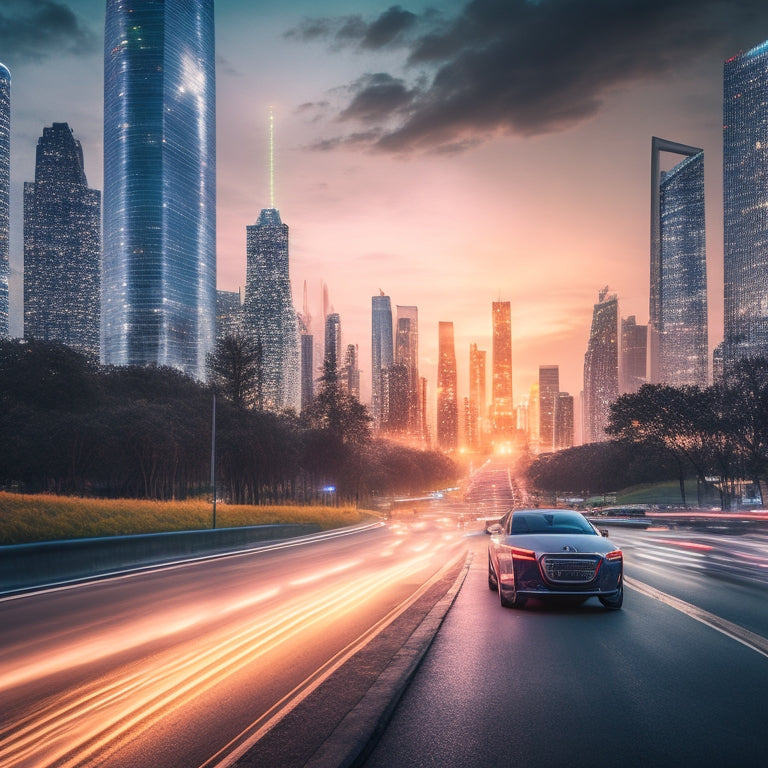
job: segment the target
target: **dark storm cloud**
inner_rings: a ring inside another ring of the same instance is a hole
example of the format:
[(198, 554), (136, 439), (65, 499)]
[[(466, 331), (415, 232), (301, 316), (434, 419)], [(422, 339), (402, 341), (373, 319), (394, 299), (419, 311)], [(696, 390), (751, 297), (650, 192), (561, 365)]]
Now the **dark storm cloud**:
[(98, 50), (99, 42), (97, 37), (65, 3), (48, 0), (3, 0), (0, 10), (0, 56), (4, 62), (11, 65), (28, 61), (37, 61), (63, 53), (75, 55), (88, 55)]
[[(428, 151), (457, 152), (497, 133), (533, 135), (564, 130), (597, 114), (607, 94), (634, 83), (656, 81), (691, 68), (704, 57), (721, 57), (758, 43), (768, 36), (768, 4), (760, 0), (472, 0), (452, 20), (433, 13), (417, 16), (395, 5), (368, 23), (360, 17), (308, 21), (290, 34), (304, 40), (324, 39), (336, 47), (351, 47), (361, 51), (405, 46), (407, 70), (423, 78), (409, 86), (403, 78), (387, 74), (368, 75), (349, 85), (348, 103), (340, 109), (337, 119), (381, 126), (372, 148), (389, 152)], [(330, 143), (344, 144), (343, 136)]]

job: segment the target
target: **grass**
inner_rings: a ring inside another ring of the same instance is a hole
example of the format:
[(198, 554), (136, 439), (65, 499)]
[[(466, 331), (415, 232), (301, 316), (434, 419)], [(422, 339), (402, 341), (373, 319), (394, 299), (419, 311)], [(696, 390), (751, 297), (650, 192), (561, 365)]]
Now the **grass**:
[[(52, 540), (206, 529), (212, 526), (212, 508), (210, 502), (196, 501), (157, 502), (127, 499), (109, 500), (42, 495), (23, 495), (0, 492), (0, 545), (16, 544)], [(217, 528), (282, 523), (316, 523), (324, 530), (350, 525), (362, 521), (364, 512), (352, 507), (280, 506), (240, 506), (217, 504)]]
[[(617, 504), (652, 504), (678, 506), (683, 505), (678, 481), (669, 481), (662, 483), (633, 486), (617, 493)], [(687, 504), (696, 504), (697, 498), (697, 485), (695, 480), (687, 480), (685, 486)]]

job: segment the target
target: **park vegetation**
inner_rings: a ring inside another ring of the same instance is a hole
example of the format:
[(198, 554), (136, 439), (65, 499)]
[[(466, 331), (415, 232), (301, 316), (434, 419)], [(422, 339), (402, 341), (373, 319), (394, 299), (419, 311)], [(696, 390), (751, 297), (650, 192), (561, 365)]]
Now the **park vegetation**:
[(605, 493), (636, 484), (673, 479), (678, 480), (683, 506), (694, 501), (686, 497), (685, 480), (692, 477), (697, 480), (697, 505), (704, 499), (715, 498), (724, 510), (738, 502), (742, 481), (752, 482), (759, 492), (763, 505), (768, 504), (768, 358), (754, 357), (743, 359), (730, 366), (721, 379), (711, 387), (644, 385), (635, 393), (622, 395), (612, 404), (608, 429), (611, 442), (590, 444), (558, 453), (542, 456), (532, 463), (528, 474), (530, 482), (540, 490), (588, 493)]
[[(333, 372), (326, 371), (313, 404), (301, 414), (290, 411), (275, 413), (259, 410), (248, 396), (248, 367), (242, 375), (223, 344), (210, 359), (212, 385), (204, 385), (173, 369), (158, 367), (102, 367), (63, 345), (27, 340), (0, 341), (0, 488), (19, 493), (44, 493), (93, 497), (165, 500), (210, 497), (213, 395), (216, 390), (216, 494), (229, 504), (312, 504), (364, 506), (373, 499), (386, 495), (419, 493), (454, 483), (459, 469), (442, 453), (419, 450), (373, 438), (366, 408), (344, 391)], [(238, 354), (237, 343), (229, 343), (230, 350)]]

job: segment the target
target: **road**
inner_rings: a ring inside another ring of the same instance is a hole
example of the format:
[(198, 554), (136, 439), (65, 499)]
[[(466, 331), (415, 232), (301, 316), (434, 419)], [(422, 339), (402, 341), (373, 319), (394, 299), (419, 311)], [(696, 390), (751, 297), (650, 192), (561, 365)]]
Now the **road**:
[[(671, 531), (629, 531), (613, 527), (610, 537), (624, 548), (627, 587), (622, 611), (606, 612), (595, 599), (577, 607), (553, 606), (531, 600), (523, 610), (503, 609), (487, 583), (487, 537), (479, 531), (469, 539), (473, 560), (466, 582), (377, 746), (365, 762), (365, 768), (485, 768), (489, 766), (581, 767), (624, 766), (765, 766), (768, 749), (764, 702), (768, 685), (768, 583), (757, 574), (768, 560), (768, 541), (753, 537), (718, 537)], [(741, 574), (721, 567), (727, 551), (743, 564)]]
[(227, 755), (291, 708), (351, 654), (410, 604), (453, 558), (464, 559), (466, 543), (454, 520), (412, 520), (265, 546), (248, 553), (210, 559), (0, 600), (0, 763), (4, 768), (97, 765), (113, 768), (151, 766), (166, 768), (201, 766), (218, 753), (210, 765), (221, 765)]

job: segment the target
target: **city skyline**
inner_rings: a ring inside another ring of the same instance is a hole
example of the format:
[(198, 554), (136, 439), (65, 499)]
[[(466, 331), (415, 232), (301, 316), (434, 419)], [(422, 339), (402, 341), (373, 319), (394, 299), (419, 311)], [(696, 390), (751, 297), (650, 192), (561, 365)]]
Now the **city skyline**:
[[(579, 392), (595, 291), (607, 283), (619, 294), (623, 316), (635, 315), (639, 324), (648, 320), (648, 272), (647, 145), (651, 135), (664, 135), (704, 149), (707, 156), (707, 234), (711, 350), (722, 338), (722, 70), (724, 60), (768, 38), (768, 16), (758, 3), (742, 5), (721, 21), (725, 3), (679, 3), (696, 11), (696, 24), (655, 8), (638, 9), (623, 3), (540, 2), (534, 10), (540, 25), (521, 15), (516, 26), (530, 33), (530, 43), (504, 63), (523, 72), (524, 52), (531, 58), (530, 88), (554, 83), (566, 117), (553, 116), (534, 91), (507, 93), (518, 98), (492, 102), (498, 111), (462, 121), (447, 114), (429, 121), (426, 95), (437, 92), (434, 75), (444, 63), (417, 55), (419, 35), (440, 28), (424, 11), (428, 3), (408, 4), (399, 15), (379, 3), (293, 2), (249, 11), (246, 3), (216, 2), (219, 111), (219, 289), (234, 290), (245, 284), (244, 227), (269, 201), (269, 176), (263, 150), (268, 108), (273, 105), (277, 123), (276, 203), (292, 225), (291, 278), (295, 307), (306, 279), (315, 316), (323, 283), (328, 285), (331, 304), (343, 319), (345, 342), (359, 343), (364, 400), (370, 399), (369, 298), (381, 287), (394, 303), (420, 307), (420, 369), (434, 401), (439, 321), (454, 322), (460, 398), (468, 394), (469, 344), (492, 348), (488, 304), (497, 297), (511, 303), (514, 393), (528, 392), (540, 365), (558, 364), (564, 391)], [(38, 38), (29, 31), (4, 40), (3, 60), (13, 75), (12, 211), (16, 208), (12, 245), (18, 272), (20, 182), (32, 175), (34, 143), (44, 125), (66, 120), (83, 142), (90, 185), (99, 188), (101, 74), (99, 64), (104, 2), (62, 2), (72, 15), (57, 25), (39, 21)], [(518, 3), (488, 3), (497, 23), (478, 26), (479, 38), (447, 51), (445, 62), (459, 68), (473, 49), (487, 65), (496, 42), (511, 39)], [(555, 20), (576, 17), (581, 16), (563, 47), (553, 48)], [(448, 30), (470, 7), (457, 2), (441, 4), (442, 29)], [(30, 3), (13, 4), (19, 19), (34, 19)], [(582, 82), (562, 76), (568, 63), (585, 72)], [(342, 36), (340, 19), (357, 18)], [(618, 51), (628, 52), (629, 66), (618, 61)], [(487, 89), (500, 88), (488, 74)], [(613, 24), (615, 38), (604, 37)]]

